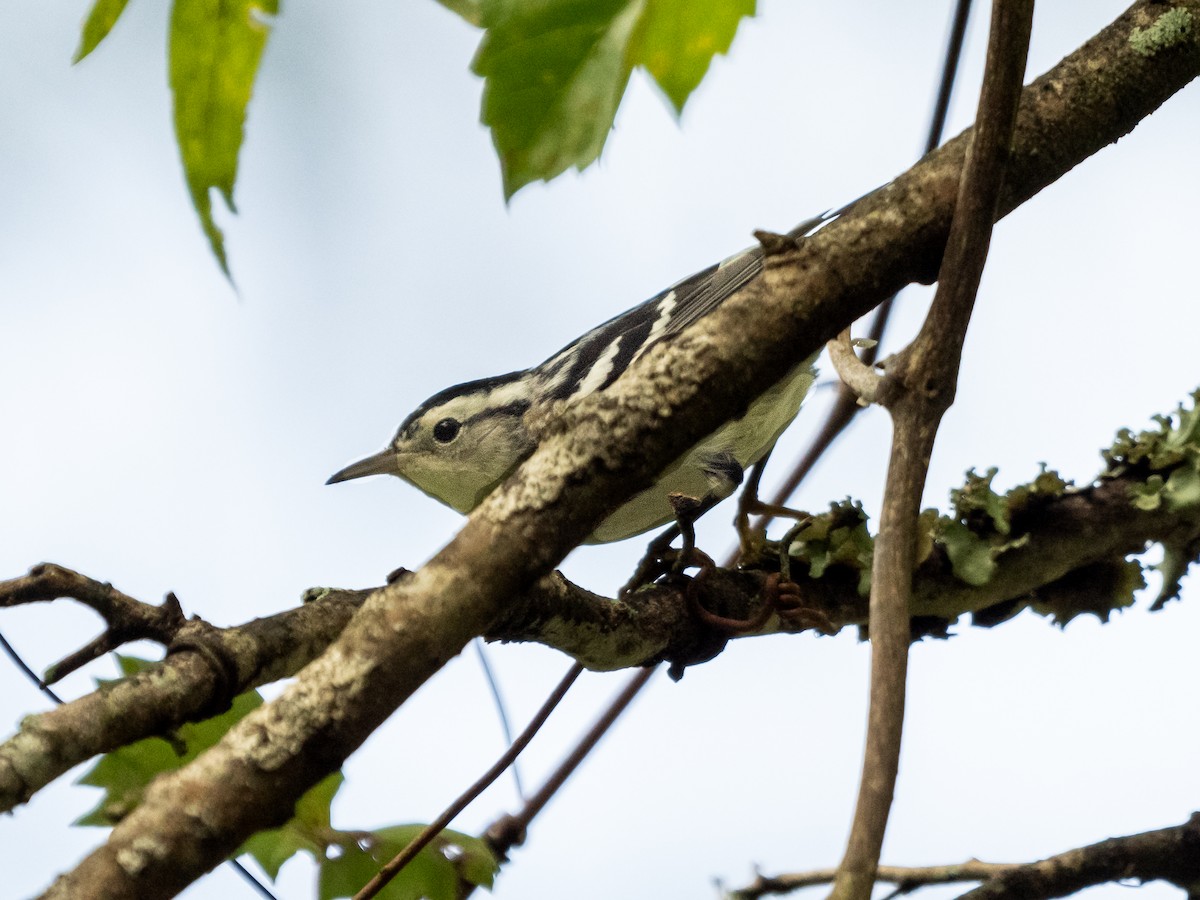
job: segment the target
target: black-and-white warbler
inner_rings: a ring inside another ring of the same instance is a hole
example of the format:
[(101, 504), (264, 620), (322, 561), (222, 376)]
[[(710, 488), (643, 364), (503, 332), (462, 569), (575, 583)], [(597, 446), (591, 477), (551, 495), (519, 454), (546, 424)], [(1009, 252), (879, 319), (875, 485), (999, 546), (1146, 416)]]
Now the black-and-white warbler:
[[(327, 480), (330, 484), (374, 474), (395, 474), (459, 512), (469, 513), (534, 450), (523, 416), (534, 404), (556, 400), (572, 402), (606, 388), (653, 344), (685, 330), (759, 275), (762, 270), (762, 249), (756, 246), (681, 281), (639, 305), (594, 328), (534, 368), (456, 385), (431, 396), (403, 421), (388, 448), (342, 469)], [(631, 537), (671, 521), (676, 513), (669, 496), (678, 494), (703, 500), (705, 507), (732, 494), (742, 479), (743, 470), (764, 456), (795, 417), (816, 373), (809, 358), (751, 403), (743, 416), (728, 422), (662, 471), (656, 483), (624, 504), (601, 523), (588, 542), (609, 542)], [(801, 224), (789, 234), (795, 238), (807, 237), (837, 215), (826, 214)]]

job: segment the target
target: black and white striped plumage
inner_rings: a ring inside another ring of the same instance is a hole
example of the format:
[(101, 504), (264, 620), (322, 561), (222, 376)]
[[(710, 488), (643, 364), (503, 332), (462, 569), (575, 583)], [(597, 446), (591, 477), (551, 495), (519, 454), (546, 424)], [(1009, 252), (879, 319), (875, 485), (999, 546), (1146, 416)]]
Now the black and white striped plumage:
[[(762, 249), (756, 246), (681, 281), (643, 303), (599, 325), (533, 368), (456, 385), (430, 397), (403, 421), (389, 447), (334, 474), (328, 484), (372, 474), (395, 474), (460, 512), (469, 512), (535, 449), (523, 421), (532, 403), (553, 400), (572, 402), (606, 388), (655, 342), (680, 333), (762, 273)], [(598, 526), (589, 541), (606, 542), (633, 536), (672, 520), (673, 510), (667, 498), (673, 493), (714, 500), (728, 496), (741, 480), (741, 470), (762, 458), (794, 417), (813, 379), (812, 360), (805, 361), (751, 404), (744, 415), (720, 428), (665, 470), (656, 484), (626, 503)], [(792, 231), (794, 237), (807, 236), (834, 218), (828, 215), (811, 219)]]

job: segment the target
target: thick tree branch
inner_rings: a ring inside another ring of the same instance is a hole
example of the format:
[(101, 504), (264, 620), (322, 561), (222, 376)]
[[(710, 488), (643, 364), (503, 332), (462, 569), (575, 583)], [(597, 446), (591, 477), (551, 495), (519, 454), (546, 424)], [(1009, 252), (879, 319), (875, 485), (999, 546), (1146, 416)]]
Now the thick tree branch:
[[(486, 632), (508, 603), (543, 576), (613, 508), (650, 483), (662, 461), (674, 459), (853, 320), (907, 281), (931, 279), (941, 257), (964, 151), (960, 137), (797, 248), (768, 259), (764, 276), (690, 330), (646, 353), (609, 388), (570, 408), (530, 412), (540, 449), (478, 508), (455, 539), (419, 571), (373, 595), (337, 641), (276, 700), (245, 718), (218, 744), (186, 768), (152, 783), (141, 806), (114, 829), (108, 841), (50, 889), (47, 897), (169, 897), (227, 857), (250, 833), (286, 820), (297, 797), (345, 759), (385, 718), (474, 636)], [(1146, 29), (1172, 7), (1200, 14), (1200, 0), (1175, 3), (1141, 3), (1026, 92), (1003, 210), (1007, 211), (1125, 132), (1200, 72), (1200, 48), (1188, 36), (1149, 55), (1128, 42), (1134, 28)]]

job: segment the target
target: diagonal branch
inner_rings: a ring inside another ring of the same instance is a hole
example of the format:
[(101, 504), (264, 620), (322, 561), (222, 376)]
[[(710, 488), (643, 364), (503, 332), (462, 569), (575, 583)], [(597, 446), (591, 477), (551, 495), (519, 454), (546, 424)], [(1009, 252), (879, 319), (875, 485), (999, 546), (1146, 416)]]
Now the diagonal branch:
[[(844, 384), (839, 384), (836, 398), (823, 423), (811, 441), (806, 451), (795, 463), (776, 491), (770, 505), (785, 506), (807, 475), (863, 408), (853, 390)], [(973, 0), (958, 0), (950, 29), (940, 81), (924, 149), (925, 154), (932, 152), (941, 143)], [(887, 328), (897, 295), (893, 294), (883, 301), (875, 311), (868, 333), (869, 346), (864, 352), (862, 362), (869, 366), (873, 366)], [(769, 517), (764, 517), (753, 525), (757, 533), (764, 534), (769, 523)]]

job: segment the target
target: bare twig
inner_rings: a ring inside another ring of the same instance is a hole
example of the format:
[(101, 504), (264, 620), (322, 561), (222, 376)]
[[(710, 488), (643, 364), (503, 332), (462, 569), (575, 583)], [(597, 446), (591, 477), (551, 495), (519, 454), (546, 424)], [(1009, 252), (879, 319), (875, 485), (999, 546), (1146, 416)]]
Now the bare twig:
[[(144, 636), (168, 644), (185, 624), (178, 601), (173, 593), (168, 594), (162, 606), (156, 608), (114, 590), (110, 584), (101, 583), (68, 569), (48, 563), (33, 566), (26, 576), (0, 583), (0, 607), (52, 600), (64, 597), (76, 599), (99, 611), (109, 625), (104, 634), (53, 667), (48, 681), (56, 681), (106, 652), (125, 642)], [(0, 645), (16, 666), (58, 707), (65, 703), (24, 661), (6, 639), (0, 634)], [(267, 900), (276, 900), (275, 895), (237, 859), (226, 861), (257, 894)]]
[(642, 669), (632, 677), (568, 755), (563, 760), (537, 792), (529, 798), (518, 813), (501, 817), (486, 829), (485, 839), (499, 860), (505, 860), (510, 849), (524, 842), (529, 824), (561, 787), (604, 735), (613, 722), (627, 707), (656, 670), (650, 666)]
[(56, 705), (61, 705), (64, 701), (25, 661), (3, 634), (0, 634), (0, 647), (22, 674), (30, 681), (47, 697)]
[(882, 377), (856, 355), (852, 341), (850, 329), (846, 329), (835, 339), (828, 342), (827, 346), (831, 362), (845, 388), (850, 389), (860, 405), (864, 405), (874, 402)]
[(498, 778), (509, 767), (537, 733), (584, 669), (577, 663), (570, 668), (527, 726), (494, 765), (419, 833), (403, 850), (392, 859), (361, 889), (354, 896), (354, 900), (369, 900), (377, 895), (416, 855), (445, 829), (462, 810)]
[[(907, 893), (919, 887), (962, 882), (981, 882), (1012, 869), (1020, 868), (1023, 864), (992, 863), (970, 860), (964, 863), (933, 866), (878, 866), (876, 881), (898, 885), (899, 892)], [(725, 900), (757, 900), (761, 897), (784, 894), (833, 882), (836, 876), (837, 869), (829, 868), (770, 876), (758, 873), (752, 882), (744, 887), (725, 892)]]
[(960, 897), (960, 900), (1040, 900), (1067, 896), (1092, 885), (1128, 879), (1142, 881), (1165, 880), (1183, 889), (1189, 898), (1195, 898), (1200, 892), (1200, 813), (1194, 813), (1186, 823), (1154, 831), (1109, 839), (1001, 873)]
[[(988, 863), (973, 859), (959, 864), (927, 866), (878, 866), (877, 881), (895, 884), (897, 894), (906, 894), (925, 886), (963, 882), (982, 882), (980, 886), (961, 896), (960, 900), (1034, 900), (1067, 896), (1092, 885), (1129, 879), (1140, 881), (1165, 880), (1187, 890), (1200, 883), (1200, 812), (1181, 825), (1106, 840), (1030, 863)], [(776, 875), (757, 874), (751, 884), (726, 892), (726, 900), (757, 900), (761, 897), (784, 894), (834, 881), (836, 869), (824, 869)]]
[(869, 720), (862, 778), (849, 840), (831, 895), (834, 900), (870, 900), (893, 795), (900, 750), (910, 629), (909, 608), (916, 551), (917, 523), (930, 455), (942, 416), (953, 402), (962, 346), (986, 258), (1011, 142), (1026, 61), (1033, 8), (1033, 0), (995, 0), (977, 123), (966, 158), (936, 294), (920, 334), (891, 363), (876, 395), (892, 416), (894, 431), (879, 532), (874, 556), (869, 621), (872, 653)]
[[(198, 721), (213, 715), (223, 698), (293, 674), (323, 650), (340, 633), (368, 592), (328, 592), (321, 600), (234, 628), (220, 629), (194, 619), (187, 622), (181, 634), (200, 633), (205, 643), (220, 645), (220, 654), (232, 662), (237, 674), (233, 684), (214, 666), (210, 654), (180, 650), (143, 672), (39, 714), (27, 716), (14, 736), (0, 745), (0, 810), (9, 811), (73, 766), (143, 738), (164, 734), (187, 722)], [(66, 575), (60, 584), (74, 584), (87, 591), (102, 583), (54, 565), (53, 569)], [(0, 583), (0, 595), (13, 593), (11, 586), (27, 585), (41, 577), (36, 574)]]
[[(823, 424), (770, 501), (771, 506), (786, 506), (800, 484), (837, 438), (863, 408), (854, 392), (844, 384), (840, 384), (836, 399)], [(924, 149), (925, 154), (932, 152), (941, 143), (973, 0), (958, 0), (948, 38), (940, 81)], [(898, 294), (892, 294), (876, 308), (867, 338), (874, 343), (863, 351), (861, 358), (867, 367), (874, 364), (886, 331)], [(755, 522), (754, 531), (760, 534), (764, 532), (772, 517), (768, 515)]]
[[(1148, 543), (1168, 541), (1182, 548), (1200, 548), (1200, 522), (1195, 511), (1174, 511), (1165, 506), (1147, 509), (1135, 501), (1151, 485), (1171, 479), (1173, 469), (1119, 466), (1083, 488), (1037, 489), (1037, 482), (1013, 488), (1011, 525), (986, 584), (967, 583), (956, 576), (947, 546), (937, 538), (915, 574), (911, 613), (935, 630), (971, 613), (986, 628), (1034, 604), (1042, 615), (1052, 614), (1061, 622), (1082, 611), (1105, 614), (1103, 583), (1079, 577), (1141, 552)], [(201, 719), (213, 707), (219, 685), (205, 656), (180, 651), (136, 675), (58, 707), (24, 718), (17, 733), (0, 745), (0, 811), (8, 811), (72, 767), (93, 756)], [(524, 596), (510, 600), (505, 617), (488, 631), (489, 639), (538, 642), (572, 656), (589, 669), (604, 670), (643, 665), (654, 659), (686, 663), (705, 631), (688, 612), (678, 585), (654, 585), (627, 602), (594, 594), (555, 573)], [(218, 630), (214, 636), (238, 662), (237, 693), (292, 674), (337, 636), (369, 592), (325, 588), (309, 591), (310, 602), (272, 617)], [(806, 606), (822, 614), (833, 627), (858, 626), (867, 622), (866, 601), (858, 593), (861, 568), (838, 563), (814, 578), (803, 565), (789, 567)], [(715, 570), (704, 580), (702, 605), (729, 617), (752, 618), (762, 613), (769, 570)], [(961, 523), (982, 543), (995, 538), (986, 522)], [(797, 631), (796, 623), (776, 617), (762, 631)], [(1110, 590), (1111, 604), (1124, 602)], [(824, 514), (836, 522), (838, 511)]]
[(125, 643), (141, 639), (149, 639), (167, 646), (173, 642), (187, 623), (175, 594), (168, 593), (161, 607), (146, 604), (116, 590), (111, 584), (98, 582), (67, 569), (44, 562), (31, 568), (27, 575), (0, 583), (0, 608), (47, 601), (68, 597), (86, 605), (101, 615), (107, 626), (103, 633), (84, 647), (61, 660), (47, 671), (44, 683), (51, 684)]

